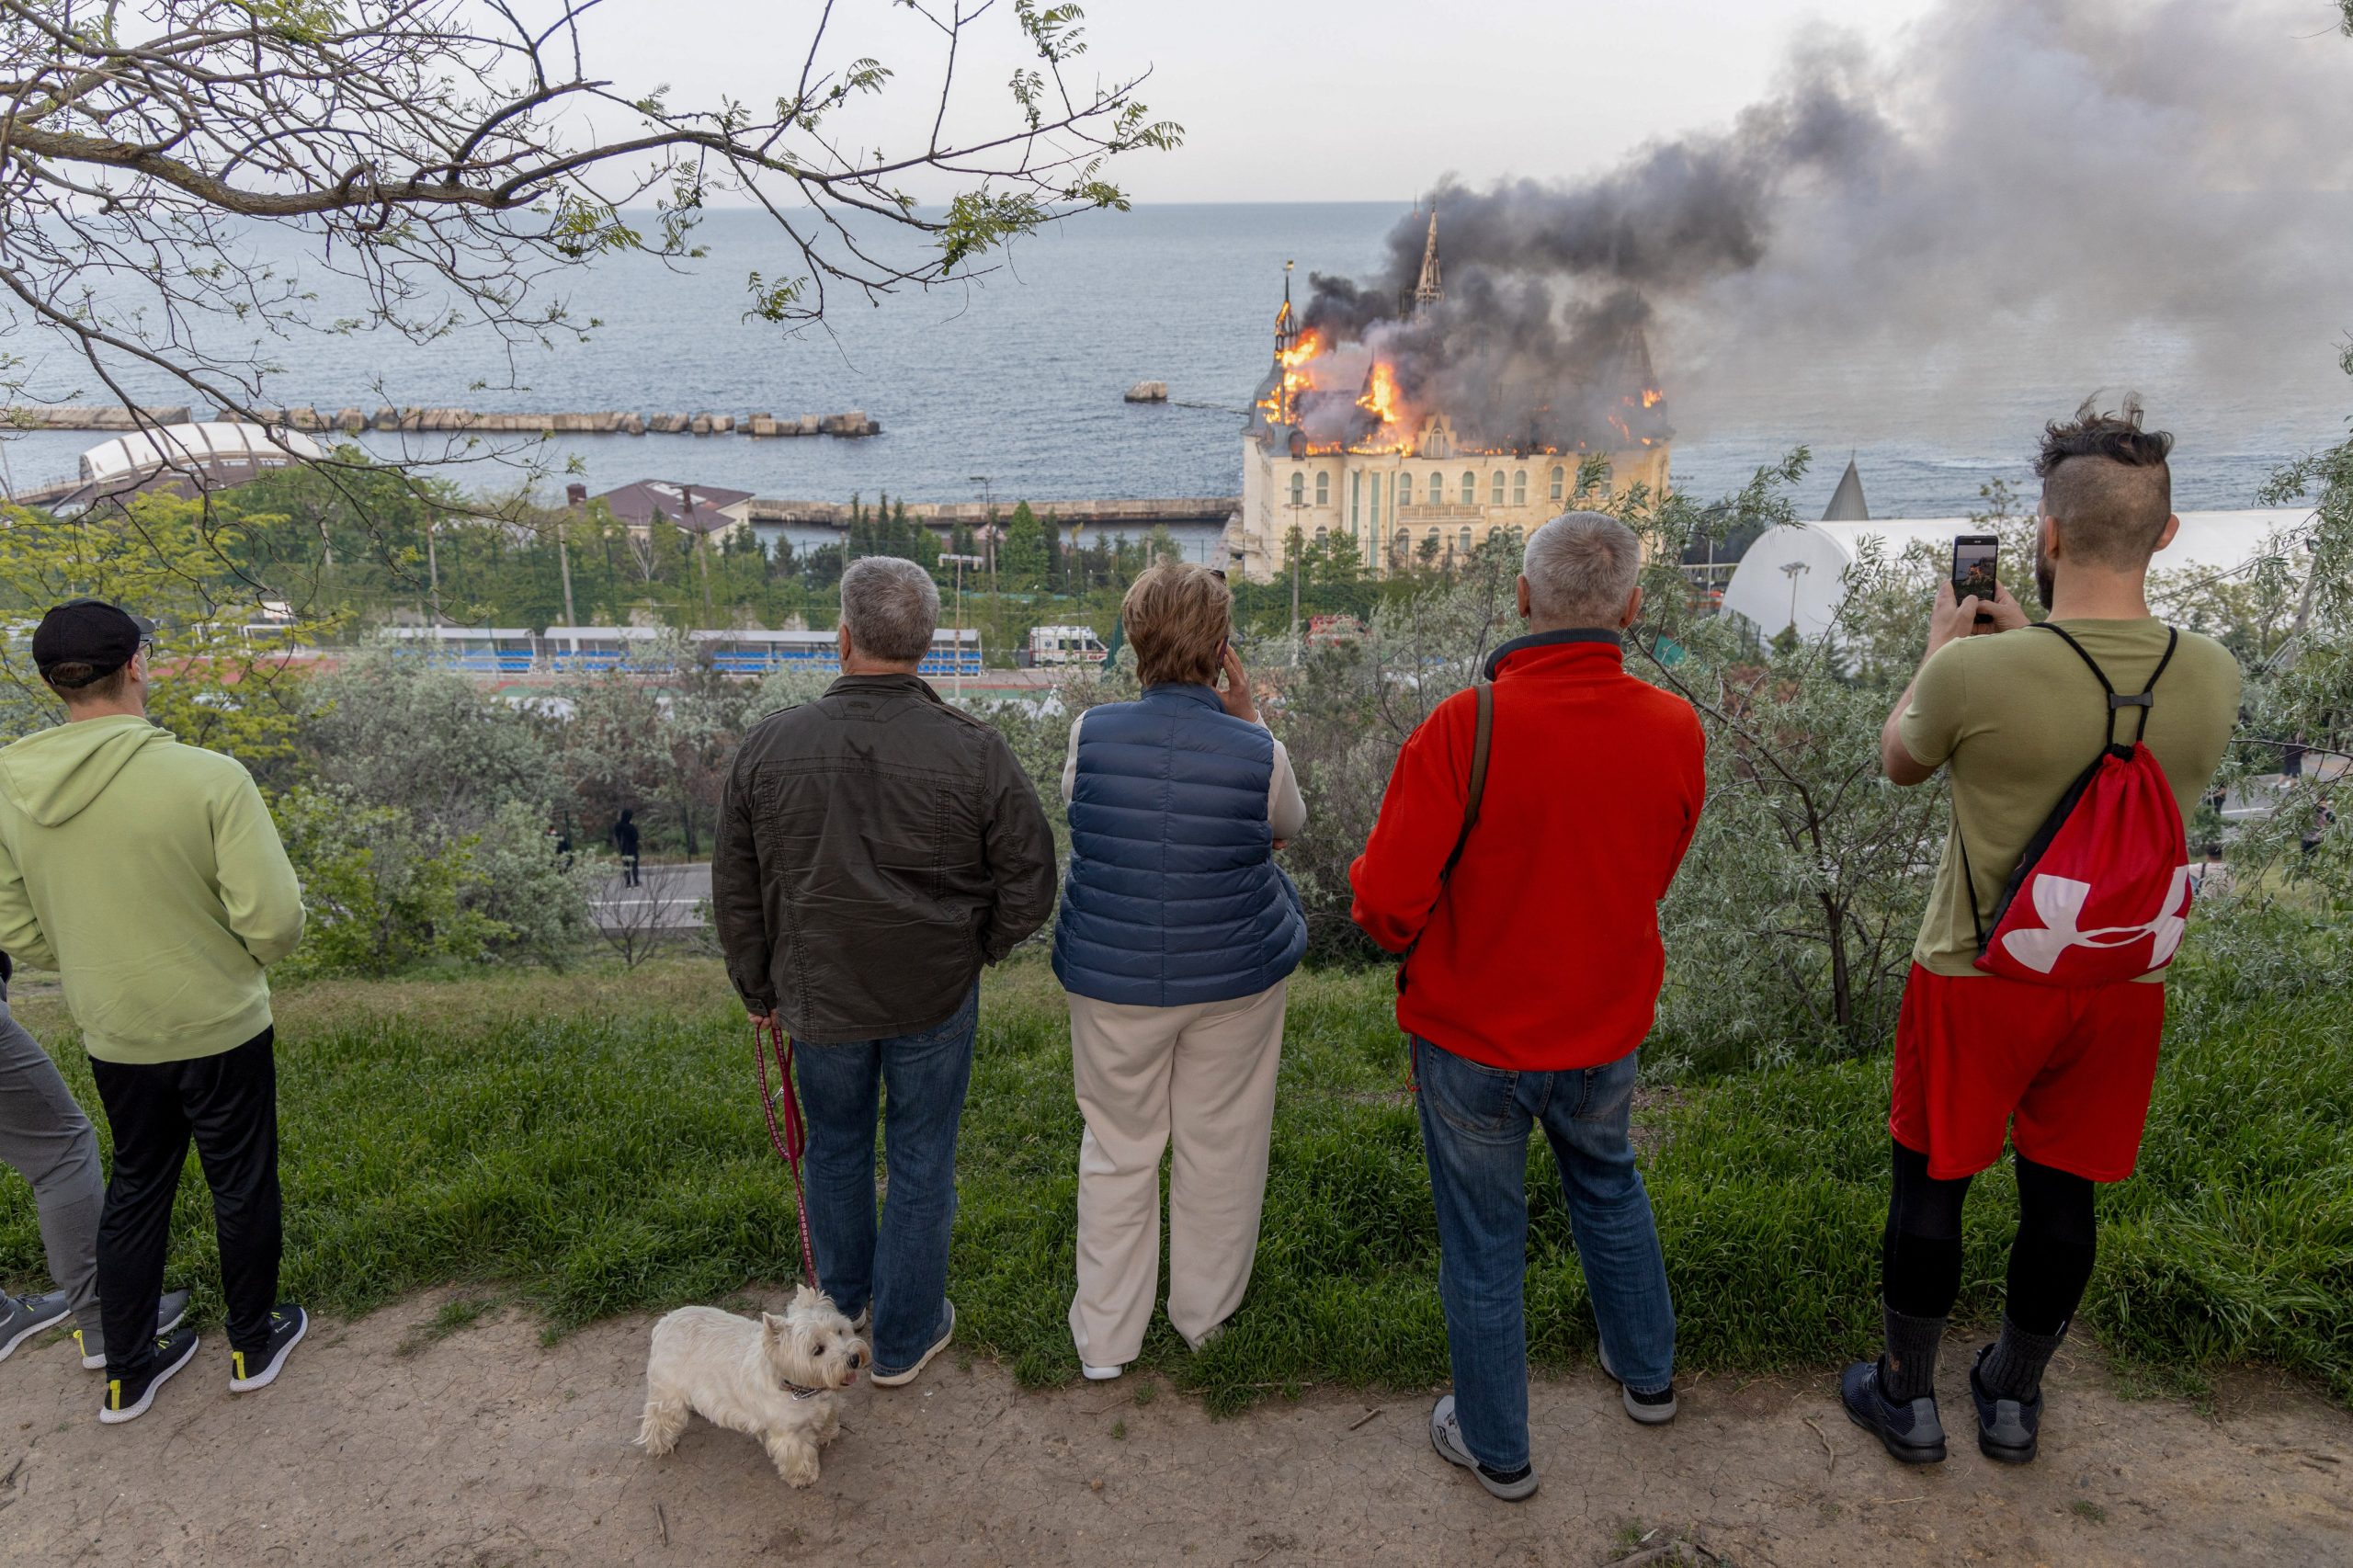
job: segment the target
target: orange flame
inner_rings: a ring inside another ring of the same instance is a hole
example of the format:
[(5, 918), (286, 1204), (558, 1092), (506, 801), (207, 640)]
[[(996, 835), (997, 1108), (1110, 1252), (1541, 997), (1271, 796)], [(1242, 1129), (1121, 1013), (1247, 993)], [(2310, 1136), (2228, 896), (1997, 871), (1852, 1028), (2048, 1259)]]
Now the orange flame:
[(1367, 390), (1358, 400), (1358, 405), (1372, 413), (1385, 427), (1395, 423), (1402, 401), (1395, 380), (1392, 367), (1385, 361), (1376, 361), (1371, 370)]
[(1641, 395), (1643, 407), (1646, 409), (1657, 406), (1664, 399), (1663, 392), (1655, 388), (1643, 389)]

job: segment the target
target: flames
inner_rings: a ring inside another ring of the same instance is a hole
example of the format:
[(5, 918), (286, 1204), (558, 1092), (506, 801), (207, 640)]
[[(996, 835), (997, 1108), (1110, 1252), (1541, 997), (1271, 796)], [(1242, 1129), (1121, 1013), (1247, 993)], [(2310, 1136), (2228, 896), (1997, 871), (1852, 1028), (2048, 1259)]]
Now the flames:
[[(1294, 450), (1310, 456), (1339, 453), (1416, 455), (1429, 410), (1415, 403), (1393, 360), (1384, 356), (1377, 344), (1336, 344), (1324, 329), (1307, 326), (1291, 336), (1289, 301), (1277, 321), (1276, 372), (1256, 402), (1255, 410), (1267, 425), (1290, 427)], [(1664, 434), (1657, 412), (1665, 399), (1661, 389), (1638, 384), (1638, 390), (1625, 393), (1603, 415), (1618, 450), (1654, 447)], [(1557, 444), (1532, 439), (1511, 446), (1456, 444), (1450, 449), (1464, 456), (1533, 456), (1587, 450), (1588, 443), (1580, 437), (1571, 446)], [(1350, 381), (1357, 381), (1357, 396), (1347, 402)]]
[[(1293, 345), (1276, 352), (1281, 379), (1256, 405), (1270, 424), (1295, 425), (1301, 394), (1317, 388), (1313, 362), (1326, 347), (1322, 335), (1313, 327), (1301, 333)], [(1279, 334), (1288, 319), (1290, 308), (1288, 300), (1279, 319)]]
[(1387, 362), (1376, 360), (1368, 375), (1366, 389), (1358, 400), (1358, 405), (1371, 414), (1384, 428), (1396, 425), (1402, 403), (1392, 366)]

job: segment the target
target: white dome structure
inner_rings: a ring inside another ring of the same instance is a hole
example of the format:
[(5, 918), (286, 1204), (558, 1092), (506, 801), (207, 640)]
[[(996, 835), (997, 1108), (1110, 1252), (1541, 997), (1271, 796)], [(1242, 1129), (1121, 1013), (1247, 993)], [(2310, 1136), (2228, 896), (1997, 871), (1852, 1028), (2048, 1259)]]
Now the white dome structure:
[[(1793, 625), (1802, 639), (1817, 638), (1831, 627), (1845, 595), (1843, 577), (1864, 539), (1877, 537), (1891, 559), (1914, 541), (1924, 542), (1941, 556), (1949, 556), (1955, 537), (1984, 530), (1968, 517), (1805, 522), (1770, 528), (1752, 544), (1733, 572), (1722, 596), (1722, 614), (1745, 617), (1768, 640)], [(2238, 511), (2182, 513), (2177, 536), (2153, 562), (2153, 571), (2163, 573), (2194, 569), (2225, 573), (2250, 565), (2276, 549), (2277, 537), (2305, 523), (2313, 515), (2308, 509), (2278, 508)]]
[(204, 469), (226, 462), (261, 468), (284, 466), (296, 459), (323, 459), (327, 453), (316, 441), (302, 434), (237, 422), (201, 422), (169, 426), (122, 436), (86, 449), (80, 458), (80, 478), (85, 482), (101, 482), (149, 473), (166, 466)]

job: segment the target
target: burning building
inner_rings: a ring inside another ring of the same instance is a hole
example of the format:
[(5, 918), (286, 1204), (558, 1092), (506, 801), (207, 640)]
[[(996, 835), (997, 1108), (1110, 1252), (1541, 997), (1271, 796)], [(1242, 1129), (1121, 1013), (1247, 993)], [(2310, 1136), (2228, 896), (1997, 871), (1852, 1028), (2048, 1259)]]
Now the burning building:
[(1295, 312), (1288, 273), (1274, 331), (1273, 364), (1254, 402), (1243, 446), (1243, 505), (1229, 529), (1229, 552), (1244, 572), (1262, 579), (1279, 573), (1292, 528), (1310, 547), (1344, 538), (1376, 574), (1456, 560), (1501, 530), (1523, 534), (1574, 505), (1586, 460), (1604, 457), (1609, 491), (1667, 486), (1670, 432), (1642, 328), (1648, 312), (1635, 294), (1572, 311), (1566, 324), (1540, 282), (1508, 290), (1478, 274), (1472, 288), (1449, 298), (1441, 278), (1437, 210), (1433, 205), (1414, 283), (1394, 294), (1319, 276), (1308, 308)]

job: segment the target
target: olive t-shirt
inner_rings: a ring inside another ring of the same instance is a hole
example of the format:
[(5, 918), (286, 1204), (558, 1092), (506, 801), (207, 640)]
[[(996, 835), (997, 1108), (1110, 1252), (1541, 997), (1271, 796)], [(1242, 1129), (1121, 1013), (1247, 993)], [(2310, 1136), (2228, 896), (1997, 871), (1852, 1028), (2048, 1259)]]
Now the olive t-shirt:
[[(1950, 764), (1953, 820), (1915, 949), (1915, 961), (1938, 975), (1976, 976), (1977, 936), (1968, 897), (1972, 890), (1979, 916), (1987, 922), (2026, 846), (2073, 781), (2098, 754), (2107, 735), (2107, 699), (2090, 668), (2057, 634), (2027, 629), (1955, 640), (1924, 665), (1899, 728), (1905, 749), (1924, 767)], [(2237, 715), (2241, 677), (2234, 656), (2211, 638), (2185, 631), (2153, 695), (2145, 739), (2174, 789), (2185, 823), (2211, 783)], [(2138, 693), (2147, 683), (2166, 646), (2167, 627), (2153, 618), (2123, 620), (2075, 619), (2061, 622), (2100, 666), (2118, 693)], [(2119, 711), (2115, 738), (2127, 745), (2137, 738), (2142, 711), (2128, 708)], [(1974, 889), (1965, 891), (1957, 835), (1965, 835)]]

